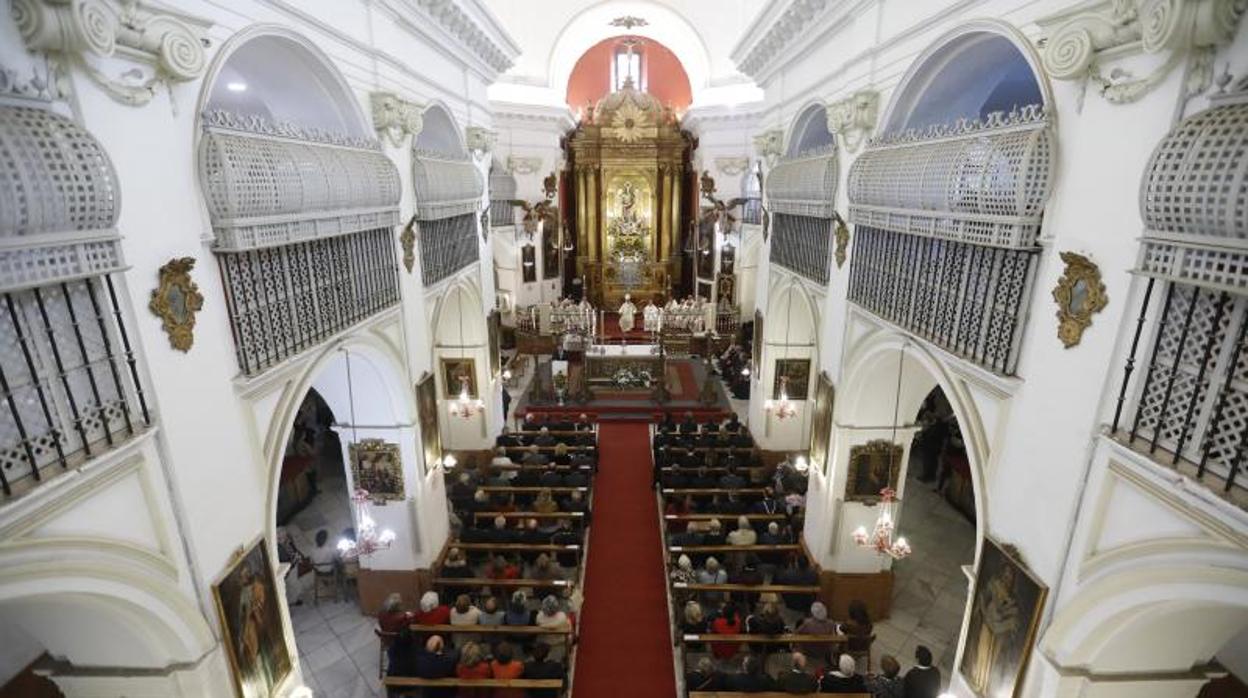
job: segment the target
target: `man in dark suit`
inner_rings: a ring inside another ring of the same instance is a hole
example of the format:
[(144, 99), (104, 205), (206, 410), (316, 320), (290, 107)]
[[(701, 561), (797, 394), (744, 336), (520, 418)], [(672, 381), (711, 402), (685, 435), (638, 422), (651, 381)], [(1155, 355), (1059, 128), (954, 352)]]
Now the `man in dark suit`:
[(720, 477), (719, 486), (724, 489), (738, 489), (746, 486), (746, 480), (738, 474), (735, 468), (729, 468), (724, 476)]
[(695, 434), (698, 430), (698, 425), (693, 416), (693, 412), (687, 412), (685, 419), (680, 426), (680, 434)]
[(815, 677), (806, 671), (807, 661), (805, 655), (800, 652), (793, 652), (791, 660), (791, 668), (779, 676), (779, 688), (787, 693), (800, 695), (813, 693), (817, 692), (819, 685)]
[[(428, 638), (422, 652), (418, 650), (413, 660), (409, 665), (410, 671), (397, 675), (412, 675), (419, 678), (429, 679), (454, 678), (457, 659), (457, 655), (454, 650), (446, 651), (444, 642), (441, 636), (435, 635)], [(443, 688), (429, 689), (424, 693), (432, 698), (449, 698), (456, 695), (457, 688)], [(392, 671), (388, 673), (398, 673)]]
[[(548, 659), (550, 646), (542, 643), (535, 643), (531, 650), (532, 660), (525, 664), (523, 679), (546, 680), (565, 680), (566, 670), (562, 664)], [(559, 693), (559, 689), (529, 689), (527, 695), (536, 698), (555, 698)]]
[(728, 682), (728, 687), (733, 691), (737, 692), (754, 693), (770, 691), (775, 689), (775, 682), (769, 675), (765, 673), (759, 657), (751, 654), (746, 656), (742, 664), (742, 669), (741, 673), (730, 676)]
[(932, 666), (932, 655), (930, 649), (922, 645), (916, 646), (915, 655), (916, 665), (906, 673), (904, 680), (904, 698), (937, 698), (940, 692), (941, 680), (939, 669)]

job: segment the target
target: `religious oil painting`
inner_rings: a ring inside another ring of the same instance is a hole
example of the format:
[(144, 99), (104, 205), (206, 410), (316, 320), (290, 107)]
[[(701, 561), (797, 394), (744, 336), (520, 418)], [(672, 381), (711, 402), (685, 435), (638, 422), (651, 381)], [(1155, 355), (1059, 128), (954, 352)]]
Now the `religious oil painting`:
[[(773, 399), (780, 399), (782, 378), (786, 379), (784, 389), (789, 400), (807, 400), (809, 396), (810, 372), (811, 359), (777, 359), (775, 366), (775, 380), (773, 388)], [(759, 332), (757, 326), (755, 331)]]
[(434, 374), (427, 373), (416, 385), (416, 390), (418, 417), (420, 426), (422, 447), (426, 468), (431, 468), (433, 463), (442, 457), (438, 416), (438, 401)]
[(754, 317), (752, 343), (751, 352), (752, 350), (751, 359), (753, 366), (752, 370), (754, 371), (757, 380), (761, 373), (760, 369), (761, 365), (763, 344), (764, 316), (761, 310), (756, 309)]
[(262, 537), (251, 544), (213, 586), (214, 596), (222, 628), (224, 644), (239, 695), (243, 698), (269, 698), (276, 695), (278, 687), (291, 670), (292, 662), (285, 640), (268, 548)]
[(478, 399), (479, 395), (475, 371), (475, 361), (471, 358), (443, 358), (441, 363), (445, 389), (446, 399), (457, 399), (466, 386), (468, 399)]
[(834, 388), (831, 380), (826, 372), (821, 372), (816, 390), (814, 411), (812, 419), (811, 438), (809, 446), (809, 460), (811, 467), (826, 473), (827, 457), (829, 447), (832, 425), (832, 412), (834, 401)]
[(560, 243), (557, 223), (552, 219), (548, 219), (545, 224), (542, 239), (543, 260), (542, 264), (543, 270), (542, 279), (558, 278), (560, 271)]
[(522, 245), (521, 251), (522, 271), (522, 279), (523, 283), (533, 283), (537, 281), (536, 257), (535, 247), (531, 244)]
[(498, 309), (491, 311), (487, 321), (491, 377), (499, 375), (501, 371), (501, 315)]
[(1022, 563), (1013, 551), (985, 536), (972, 597), (972, 608), (959, 671), (979, 698), (1013, 697), (1020, 694), (1036, 630), (1048, 590)]
[(390, 500), (402, 500), (404, 496), (404, 483), (399, 445), (378, 439), (364, 439), (357, 443), (349, 444), (350, 463), (355, 487), (367, 491), (372, 499), (378, 503)]
[(886, 440), (875, 440), (864, 444), (851, 447), (847, 475), (845, 501), (876, 502), (881, 499), (881, 491), (886, 488), (896, 490), (902, 460), (903, 450), (901, 446)]

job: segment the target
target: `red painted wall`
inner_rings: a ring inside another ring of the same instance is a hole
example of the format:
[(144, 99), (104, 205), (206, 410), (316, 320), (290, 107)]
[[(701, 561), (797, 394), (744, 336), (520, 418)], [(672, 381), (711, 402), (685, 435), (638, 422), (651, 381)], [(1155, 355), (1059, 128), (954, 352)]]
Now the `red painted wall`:
[(590, 48), (578, 61), (571, 74), (567, 90), (567, 103), (574, 113), (589, 104), (594, 104), (610, 91), (611, 61), (617, 45), (624, 39), (635, 38), (643, 42), (641, 49), (643, 54), (642, 65), (648, 92), (665, 105), (669, 105), (678, 112), (682, 112), (688, 108), (692, 101), (690, 84), (686, 73), (678, 58), (663, 45), (650, 39), (621, 36), (605, 40)]

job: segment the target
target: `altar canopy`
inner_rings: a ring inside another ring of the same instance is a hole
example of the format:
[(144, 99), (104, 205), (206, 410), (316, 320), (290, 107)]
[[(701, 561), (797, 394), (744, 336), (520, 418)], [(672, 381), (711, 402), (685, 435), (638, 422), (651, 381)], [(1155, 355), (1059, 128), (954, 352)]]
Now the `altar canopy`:
[(680, 129), (675, 114), (647, 93), (635, 89), (629, 79), (621, 89), (603, 98), (578, 126), (568, 139), (570, 177), (574, 187), (577, 274), (585, 280), (587, 296), (596, 307), (618, 308), (627, 292), (639, 306), (646, 300), (664, 300), (675, 294), (684, 295), (687, 275), (679, 252), (691, 205), (692, 182), (688, 163), (693, 140)]

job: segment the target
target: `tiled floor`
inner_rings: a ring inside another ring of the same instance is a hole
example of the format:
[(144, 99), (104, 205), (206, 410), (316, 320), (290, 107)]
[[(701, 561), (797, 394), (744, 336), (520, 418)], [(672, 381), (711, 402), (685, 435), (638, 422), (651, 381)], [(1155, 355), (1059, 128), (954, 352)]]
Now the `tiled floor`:
[(975, 527), (933, 490), (932, 484), (918, 481), (915, 476), (922, 466), (916, 461), (911, 463), (898, 530), (907, 537), (914, 551), (911, 556), (894, 564), (894, 589), (892, 613), (889, 619), (876, 625), (876, 649), (873, 653), (873, 664), (884, 654), (893, 654), (906, 669), (913, 664), (914, 650), (917, 645), (926, 645), (931, 651), (946, 683), (951, 673), (969, 589), (968, 579), (960, 567), (973, 564), (975, 549)]

